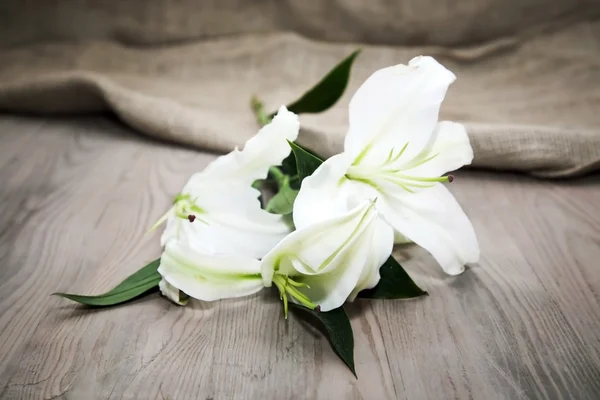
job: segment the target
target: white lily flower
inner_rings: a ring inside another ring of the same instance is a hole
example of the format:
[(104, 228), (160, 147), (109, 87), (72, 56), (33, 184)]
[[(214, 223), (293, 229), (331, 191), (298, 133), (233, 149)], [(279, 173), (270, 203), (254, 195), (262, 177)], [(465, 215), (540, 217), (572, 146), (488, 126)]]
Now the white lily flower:
[(192, 248), (188, 244), (178, 241), (172, 241), (167, 244), (163, 253), (158, 271), (164, 277), (160, 285), (163, 294), (180, 305), (179, 289), (190, 297), (205, 301), (213, 301), (221, 299), (240, 297), (250, 295), (259, 291), (264, 287), (261, 275), (261, 263), (257, 259), (236, 255), (227, 255), (229, 256), (207, 254)]
[(471, 223), (452, 195), (441, 183), (452, 181), (453, 176), (441, 176), (446, 172), (455, 170), (472, 162), (473, 153), (466, 131), (461, 124), (446, 121), (438, 122), (439, 109), (448, 87), (457, 77), (431, 57), (416, 57), (407, 65), (398, 65), (376, 71), (357, 91), (349, 104), (349, 128), (344, 145), (344, 152), (325, 161), (315, 173), (304, 180), (294, 206), (294, 221), (297, 227), (323, 219), (337, 208), (355, 204), (363, 199), (378, 198), (377, 210), (381, 218), (394, 228), (397, 240), (412, 241), (429, 251), (448, 275), (462, 274), (465, 263), (476, 262), (479, 257), (479, 246)]
[(250, 186), (255, 180), (266, 178), (270, 166), (279, 164), (289, 155), (291, 150), (287, 140), (294, 141), (298, 135), (299, 123), (297, 115), (288, 111), (285, 107), (281, 107), (271, 123), (265, 126), (253, 137), (247, 141), (242, 152), (236, 149), (230, 153), (216, 159), (201, 172), (193, 175), (182, 191), (175, 199), (173, 207), (159, 220), (151, 230), (166, 220), (167, 224), (160, 242), (163, 246), (173, 240), (183, 241), (193, 248), (211, 254), (234, 254), (257, 258), (262, 257), (289, 232), (290, 228), (281, 216), (272, 214), (262, 209), (258, 199), (260, 192)]
[(339, 307), (346, 301), (352, 301), (361, 290), (374, 287), (380, 279), (379, 269), (391, 253), (393, 245), (393, 229), (378, 219), (374, 207), (375, 201), (366, 201), (346, 212), (333, 214), (327, 218), (313, 224), (308, 224), (287, 235), (262, 261), (262, 275), (265, 286), (275, 285), (279, 290), (284, 303), (284, 309), (287, 316), (288, 295), (292, 300), (314, 309), (318, 305), (321, 311), (328, 311)]

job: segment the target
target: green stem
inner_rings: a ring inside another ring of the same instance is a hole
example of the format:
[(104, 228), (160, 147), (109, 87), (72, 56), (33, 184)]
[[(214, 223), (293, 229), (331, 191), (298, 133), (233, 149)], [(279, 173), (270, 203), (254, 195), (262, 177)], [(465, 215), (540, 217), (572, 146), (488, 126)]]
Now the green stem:
[(266, 125), (270, 122), (270, 118), (268, 114), (264, 111), (264, 105), (261, 100), (260, 100), (254, 95), (251, 99), (251, 106), (256, 118), (257, 122), (262, 126)]
[(279, 168), (275, 166), (271, 166), (269, 169), (269, 174), (275, 181), (279, 190), (281, 187), (285, 185), (287, 179), (289, 179), (287, 175), (282, 172)]

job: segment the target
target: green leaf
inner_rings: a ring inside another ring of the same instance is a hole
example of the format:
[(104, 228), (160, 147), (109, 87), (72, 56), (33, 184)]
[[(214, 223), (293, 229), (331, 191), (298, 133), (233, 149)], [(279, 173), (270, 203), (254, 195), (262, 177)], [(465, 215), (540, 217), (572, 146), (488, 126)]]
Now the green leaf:
[[(303, 164), (306, 172), (311, 171), (307, 176), (313, 173), (323, 161), (319, 156), (294, 142), (289, 142), (292, 148), (292, 152), (282, 161), (281, 169), (283, 173), (292, 176), (296, 176), (299, 174), (297, 157), (299, 157), (303, 160)], [(293, 183), (291, 187), (294, 187)]]
[(321, 312), (293, 303), (288, 303), (292, 310), (299, 310), (308, 314), (319, 321), (325, 329), (330, 343), (333, 349), (338, 356), (348, 367), (356, 378), (353, 352), (354, 346), (353, 331), (348, 317), (342, 307), (326, 312)]
[(251, 187), (255, 189), (260, 190), (263, 184), (264, 180), (260, 179), (258, 179), (254, 181), (253, 182), (251, 186)]
[(283, 160), (281, 165), (281, 169), (286, 175), (294, 176), (298, 174), (295, 157), (293, 152), (289, 152), (291, 153)]
[(297, 114), (306, 113), (317, 113), (325, 111), (336, 103), (343, 94), (346, 88), (348, 83), (352, 65), (360, 50), (356, 50), (337, 65), (318, 83), (300, 98), (287, 106), (288, 110)]
[(279, 190), (268, 202), (266, 207), (266, 211), (276, 214), (284, 215), (291, 214), (293, 210), (293, 205), (296, 197), (299, 191), (290, 186), (290, 178), (286, 175), (283, 179), (282, 185)]
[(306, 177), (311, 175), (323, 162), (320, 158), (293, 142), (287, 141), (291, 147), (296, 161), (296, 165), (298, 174), (298, 178), (300, 182)]
[(151, 262), (127, 278), (113, 289), (103, 294), (94, 296), (89, 296), (65, 293), (53, 293), (53, 295), (57, 295), (88, 306), (102, 307), (120, 304), (133, 299), (145, 293), (158, 286), (162, 276), (157, 271), (160, 264), (160, 258)]
[(358, 295), (359, 298), (381, 299), (408, 299), (418, 297), (423, 295), (427, 295), (427, 292), (418, 287), (401, 265), (391, 256), (390, 256), (380, 269), (381, 278), (378, 284), (374, 288), (362, 291)]

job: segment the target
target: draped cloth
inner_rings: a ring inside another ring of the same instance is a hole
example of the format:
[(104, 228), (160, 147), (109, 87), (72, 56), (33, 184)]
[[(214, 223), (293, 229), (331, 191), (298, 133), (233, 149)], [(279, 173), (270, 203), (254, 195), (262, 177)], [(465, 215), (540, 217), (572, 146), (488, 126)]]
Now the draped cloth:
[(347, 106), (352, 93), (375, 69), (406, 62), (416, 55), (432, 55), (457, 75), (442, 107), (441, 118), (465, 123), (475, 151), (474, 167), (523, 171), (540, 177), (555, 178), (571, 177), (600, 169), (600, 1), (545, 0), (466, 0), (442, 2), (435, 0), (381, 0), (277, 1), (225, 0), (219, 1), (115, 0), (93, 1), (42, 0), (22, 1), (10, 0), (0, 3), (0, 112), (55, 114), (111, 111), (121, 120), (143, 134), (208, 151), (225, 152), (242, 145), (258, 128), (248, 102), (253, 95), (260, 97), (271, 111), (296, 99), (342, 59), (359, 47), (363, 50), (354, 65), (348, 89), (342, 99), (326, 113), (300, 116), (303, 129), (298, 142), (327, 157), (340, 151), (347, 128)]

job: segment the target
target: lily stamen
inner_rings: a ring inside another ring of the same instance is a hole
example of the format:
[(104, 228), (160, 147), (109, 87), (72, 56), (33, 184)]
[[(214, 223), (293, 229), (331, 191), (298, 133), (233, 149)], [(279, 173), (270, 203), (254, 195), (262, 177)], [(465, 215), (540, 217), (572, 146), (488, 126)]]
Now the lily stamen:
[(297, 289), (299, 287), (309, 287), (307, 284), (295, 281), (286, 275), (276, 273), (273, 278), (273, 282), (280, 292), (280, 299), (283, 300), (284, 306), (284, 316), (287, 320), (288, 310), (288, 296), (294, 299), (306, 307), (314, 310), (317, 306), (311, 302), (308, 297)]
[(172, 212), (179, 218), (186, 219), (191, 223), (198, 220), (208, 225), (207, 221), (198, 217), (199, 214), (205, 214), (205, 211), (195, 204), (196, 199), (192, 199), (189, 194), (180, 194), (182, 193), (176, 195), (173, 201), (173, 207), (168, 211), (151, 227), (147, 233), (148, 234), (155, 230), (159, 226), (166, 221), (167, 221)]
[(173, 207), (175, 211), (176, 216), (182, 219), (186, 219), (190, 222), (195, 222), (193, 221), (198, 220), (204, 223), (208, 223), (206, 221), (198, 217), (198, 215), (205, 214), (205, 211), (196, 204), (197, 199), (193, 199), (189, 194), (178, 194), (174, 200)]
[(420, 182), (434, 182), (432, 183), (441, 182), (450, 182), (455, 178), (451, 175), (447, 176), (435, 177), (419, 177), (406, 175), (399, 173), (398, 173), (394, 176), (398, 178), (397, 179), (413, 181)]
[(382, 165), (383, 166), (384, 165), (391, 164), (397, 161), (398, 161), (405, 151), (409, 144), (409, 142), (407, 142), (401, 149), (398, 154), (397, 153), (394, 157), (394, 152), (395, 148), (391, 149), (387, 159), (386, 160)]
[[(378, 179), (388, 181), (398, 185), (407, 192), (414, 193), (411, 188), (430, 188), (436, 183), (452, 182), (455, 176), (451, 175), (436, 177), (422, 177), (404, 174), (402, 173), (403, 169), (397, 169), (381, 168), (351, 166), (344, 178), (352, 180), (360, 181), (370, 185), (379, 190), (379, 185), (376, 183)], [(400, 152), (400, 155), (406, 147), (406, 144)], [(390, 154), (393, 154), (393, 148)]]

